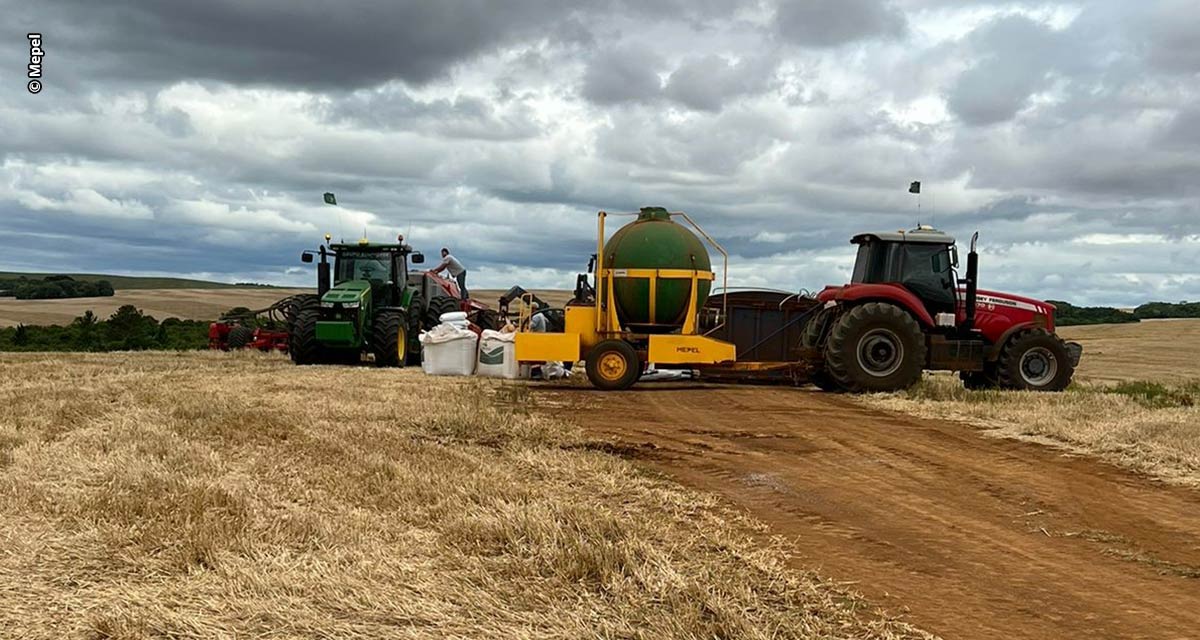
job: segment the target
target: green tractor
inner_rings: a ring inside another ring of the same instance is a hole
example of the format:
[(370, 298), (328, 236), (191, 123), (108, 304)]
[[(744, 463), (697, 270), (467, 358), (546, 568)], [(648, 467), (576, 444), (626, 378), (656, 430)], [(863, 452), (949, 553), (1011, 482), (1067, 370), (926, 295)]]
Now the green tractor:
[(303, 251), (302, 262), (312, 263), (317, 256), (318, 294), (305, 299), (289, 325), (289, 353), (295, 364), (350, 364), (360, 362), (363, 352), (372, 354), (376, 365), (400, 367), (420, 362), (419, 332), (433, 326), (442, 312), (459, 310), (460, 303), (425, 273), (408, 274), (409, 256), (414, 265), (423, 263), (425, 258), (400, 239), (396, 244), (369, 243), (364, 239), (355, 244), (329, 244), (327, 235), (325, 244), (316, 251)]

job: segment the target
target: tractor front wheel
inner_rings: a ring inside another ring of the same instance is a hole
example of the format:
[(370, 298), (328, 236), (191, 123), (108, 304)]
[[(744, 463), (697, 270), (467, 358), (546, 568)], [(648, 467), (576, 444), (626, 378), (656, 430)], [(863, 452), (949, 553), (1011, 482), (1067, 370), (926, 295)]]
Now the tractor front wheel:
[(289, 326), (288, 349), (290, 356), (294, 363), (301, 365), (321, 364), (325, 355), (321, 346), (316, 337), (316, 325), (319, 318), (319, 308), (313, 307), (299, 309)]
[(1059, 337), (1043, 329), (1035, 329), (1020, 332), (1009, 340), (1001, 351), (997, 364), (997, 376), (1000, 387), (1009, 389), (1042, 391), (1063, 391), (1070, 383), (1074, 369), (1064, 343)]
[(853, 308), (842, 314), (834, 321), (825, 348), (826, 371), (841, 388), (853, 392), (886, 392), (908, 388), (920, 380), (926, 357), (925, 339), (920, 327), (909, 313), (890, 303), (870, 302)]
[[(836, 308), (827, 308), (819, 311), (811, 318), (805, 326), (801, 338), (801, 348), (821, 349), (828, 331), (828, 326), (835, 317)], [(822, 361), (821, 367), (812, 373), (810, 382), (823, 391), (833, 392), (840, 391), (841, 387), (830, 375)]]
[(642, 366), (638, 355), (630, 344), (622, 340), (607, 340), (599, 343), (589, 351), (586, 360), (586, 371), (589, 381), (596, 387), (603, 390), (621, 390), (629, 388), (640, 378)]
[(410, 348), (413, 336), (410, 335), (411, 325), (408, 317), (405, 313), (398, 311), (385, 311), (378, 314), (373, 325), (371, 347), (374, 354), (376, 364), (380, 366), (402, 367), (411, 362)]

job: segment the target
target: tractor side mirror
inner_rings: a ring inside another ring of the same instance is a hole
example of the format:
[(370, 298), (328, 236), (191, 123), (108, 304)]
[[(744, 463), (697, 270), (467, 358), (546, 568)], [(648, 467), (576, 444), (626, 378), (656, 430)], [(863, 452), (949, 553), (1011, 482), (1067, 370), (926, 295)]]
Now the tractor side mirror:
[(417, 252), (411, 254), (411, 260), (413, 264), (423, 264), (425, 261), (424, 254)]
[(312, 263), (314, 259), (313, 255), (307, 252), (303, 252), (301, 257), (302, 263)]
[(597, 255), (593, 253), (589, 260), (587, 271), (587, 273), (593, 273)]
[(952, 266), (956, 268), (959, 266), (959, 255), (957, 250), (957, 246), (952, 246), (950, 250)]

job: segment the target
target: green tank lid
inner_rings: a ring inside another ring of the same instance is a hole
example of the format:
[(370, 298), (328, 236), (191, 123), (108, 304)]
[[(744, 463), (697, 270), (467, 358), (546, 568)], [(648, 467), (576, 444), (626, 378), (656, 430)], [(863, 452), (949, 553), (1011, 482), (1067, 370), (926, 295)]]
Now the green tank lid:
[[(691, 230), (674, 222), (666, 208), (646, 207), (641, 209), (637, 219), (617, 230), (605, 245), (605, 266), (616, 269), (674, 269), (711, 271), (710, 257), (702, 242)], [(668, 333), (684, 323), (691, 292), (691, 280), (658, 279), (654, 317), (650, 317), (649, 298), (649, 281), (645, 279), (616, 279), (614, 283), (613, 297), (617, 307), (618, 317), (625, 326), (635, 331), (650, 333)], [(711, 282), (706, 280), (698, 283), (699, 293), (698, 308), (705, 303), (711, 288)]]

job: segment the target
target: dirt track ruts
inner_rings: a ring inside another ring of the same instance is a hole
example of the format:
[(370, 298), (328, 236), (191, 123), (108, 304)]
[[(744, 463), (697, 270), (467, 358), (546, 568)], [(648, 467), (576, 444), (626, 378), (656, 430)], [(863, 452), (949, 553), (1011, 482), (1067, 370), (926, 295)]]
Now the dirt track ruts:
[(691, 486), (716, 492), (793, 542), (798, 562), (844, 582), (920, 627), (949, 638), (1200, 638), (1200, 492), (1161, 484), (1088, 459), (1021, 442), (985, 438), (966, 425), (905, 417), (864, 408), (836, 395), (794, 389), (673, 385), (607, 393), (584, 389), (535, 388), (540, 405), (566, 409), (593, 435), (613, 440), (641, 460)]

